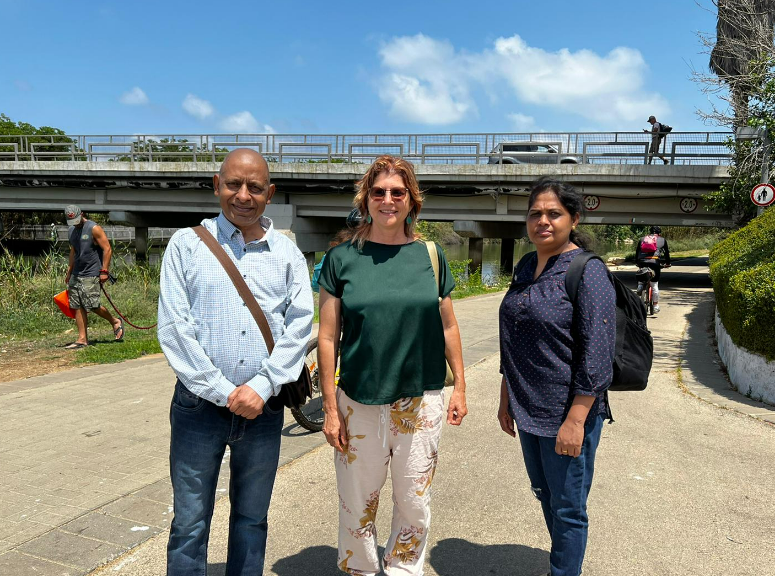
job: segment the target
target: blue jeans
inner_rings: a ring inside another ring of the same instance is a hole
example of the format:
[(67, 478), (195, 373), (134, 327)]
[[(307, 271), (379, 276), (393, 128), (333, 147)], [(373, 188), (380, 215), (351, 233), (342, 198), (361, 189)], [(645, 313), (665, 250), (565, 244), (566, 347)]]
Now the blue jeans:
[(601, 436), (603, 417), (598, 415), (585, 425), (585, 435), (580, 456), (576, 458), (555, 454), (556, 437), (543, 437), (520, 431), (519, 436), (528, 476), (534, 493), (540, 502), (552, 543), (550, 556), (551, 576), (579, 576), (585, 553), (588, 529), (587, 500), (593, 478), (595, 453)]
[(219, 472), (226, 446), (230, 447), (230, 480), (229, 493), (231, 505), (226, 576), (262, 575), (263, 571), (268, 522), (267, 515), (279, 458), (280, 437), (283, 421), (283, 407), (265, 406), (263, 413), (255, 419), (247, 420), (194, 395), (178, 381), (175, 387), (170, 413), (171, 432), (170, 465), (174, 499), (174, 511), (167, 551), (167, 576), (205, 576), (207, 568), (207, 548)]

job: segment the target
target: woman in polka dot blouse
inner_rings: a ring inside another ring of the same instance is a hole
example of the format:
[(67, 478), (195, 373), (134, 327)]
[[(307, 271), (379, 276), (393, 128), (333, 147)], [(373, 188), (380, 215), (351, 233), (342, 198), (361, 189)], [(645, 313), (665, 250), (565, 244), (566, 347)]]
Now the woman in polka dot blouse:
[(544, 178), (534, 184), (528, 200), (527, 233), (537, 251), (515, 276), (499, 312), (502, 383), (498, 419), (503, 431), (520, 439), (525, 464), (533, 492), (540, 502), (552, 542), (550, 558), (551, 576), (576, 576), (580, 575), (586, 546), (588, 523), (586, 504), (594, 469), (594, 459), (604, 419), (611, 416), (606, 392), (611, 383), (615, 340), (615, 292), (604, 263), (593, 259), (586, 264), (574, 307), (565, 291), (565, 275), (572, 260), (584, 250), (583, 240), (576, 231), (583, 209), (583, 198), (573, 187), (560, 181)]

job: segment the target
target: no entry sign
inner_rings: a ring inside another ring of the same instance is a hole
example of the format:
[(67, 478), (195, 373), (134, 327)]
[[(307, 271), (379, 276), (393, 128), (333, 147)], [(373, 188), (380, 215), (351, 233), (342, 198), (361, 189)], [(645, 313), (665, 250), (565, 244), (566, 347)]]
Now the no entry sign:
[(764, 207), (772, 204), (775, 199), (775, 187), (769, 184), (759, 184), (753, 188), (751, 192), (751, 201), (758, 206)]

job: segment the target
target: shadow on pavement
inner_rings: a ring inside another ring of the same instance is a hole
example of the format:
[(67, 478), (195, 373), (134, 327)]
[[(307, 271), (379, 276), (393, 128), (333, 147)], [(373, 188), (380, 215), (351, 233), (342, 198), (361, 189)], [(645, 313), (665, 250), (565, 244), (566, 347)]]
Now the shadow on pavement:
[(430, 551), (429, 562), (439, 576), (479, 575), (483, 576), (496, 575), (532, 576), (547, 572), (549, 565), (549, 553), (544, 550), (516, 544), (482, 545), (456, 538), (440, 540)]
[(276, 561), (272, 567), (272, 571), (279, 576), (339, 576), (343, 573), (337, 568), (337, 549), (333, 547), (321, 545), (308, 548), (294, 555)]
[(726, 399), (743, 404), (755, 410), (768, 410), (772, 407), (748, 397), (743, 393), (734, 390), (723, 368), (723, 364), (719, 358), (715, 342), (714, 309), (714, 300), (712, 294), (706, 294), (705, 299), (698, 299), (697, 304), (687, 318), (688, 326), (685, 343), (684, 363), (691, 371), (696, 381)]
[(284, 437), (294, 437), (313, 436), (319, 433), (307, 430), (300, 426), (293, 418), (287, 410), (286, 413), (287, 417), (286, 422), (290, 421), (282, 430), (281, 435)]

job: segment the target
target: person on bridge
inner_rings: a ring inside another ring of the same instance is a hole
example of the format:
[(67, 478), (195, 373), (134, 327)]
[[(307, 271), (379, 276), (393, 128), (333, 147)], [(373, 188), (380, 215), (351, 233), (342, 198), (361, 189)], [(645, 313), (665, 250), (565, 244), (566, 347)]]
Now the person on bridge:
[(123, 320), (114, 317), (101, 303), (101, 287), (109, 278), (109, 268), (112, 256), (112, 249), (103, 228), (86, 217), (77, 205), (68, 205), (64, 211), (69, 228), (68, 237), (70, 246), (69, 263), (65, 281), (68, 287), (69, 307), (74, 310), (78, 336), (76, 341), (64, 347), (68, 349), (80, 349), (88, 346), (88, 312), (92, 312), (103, 318), (111, 324), (115, 340), (122, 341), (124, 334)]
[(615, 291), (604, 262), (594, 259), (586, 263), (574, 306), (565, 291), (565, 276), (571, 262), (584, 251), (584, 240), (575, 230), (583, 210), (583, 197), (569, 184), (546, 178), (534, 183), (528, 199), (527, 232), (536, 249), (515, 269), (513, 281), (500, 307), (501, 389), (497, 416), (502, 430), (513, 437), (519, 435), (525, 465), (533, 493), (540, 502), (551, 540), (551, 576), (579, 576), (584, 558), (588, 529), (587, 500), (593, 477), (595, 456), (604, 419), (611, 417), (606, 391), (612, 382), (616, 332)]
[[(438, 245), (438, 283), (426, 245), (414, 229), (423, 201), (412, 164), (398, 157), (379, 156), (358, 183), (354, 204), (366, 218), (357, 225), (352, 238), (329, 250), (320, 275), (320, 322), (318, 351), (325, 418), (323, 432), (334, 449), (339, 505), (338, 567), (347, 574), (374, 575), (380, 573), (376, 525), (379, 496), (390, 469), (394, 501), (391, 533), (384, 550), (382, 565), (386, 574), (423, 575), (430, 516), (431, 485), (435, 474), (444, 409), (445, 357), (450, 363), (455, 382), (446, 414), (447, 424), (459, 425), (467, 414), (461, 340), (450, 296), (455, 284), (445, 256)], [(334, 381), (335, 369), (341, 331), (341, 367), (338, 389)]]
[[(636, 253), (635, 258), (637, 266), (649, 268), (653, 271), (652, 290), (652, 300), (654, 304), (654, 313), (660, 312), (659, 301), (659, 282), (661, 274), (661, 268), (666, 268), (671, 266), (670, 254), (667, 240), (660, 235), (662, 231), (660, 226), (655, 225), (650, 227), (650, 234), (643, 237), (639, 240), (636, 246)], [(645, 285), (639, 281), (637, 288), (638, 296), (642, 293)]]
[(662, 130), (662, 126), (653, 115), (648, 118), (647, 122), (651, 124), (652, 126), (651, 130), (644, 129), (643, 131), (651, 134), (651, 142), (649, 152), (648, 164), (651, 164), (654, 156), (658, 156), (662, 160), (664, 164), (668, 164), (669, 162), (664, 156), (659, 153), (659, 149), (662, 141), (667, 134)]
[(201, 221), (240, 271), (264, 312), (276, 344), (270, 356), (259, 326), (219, 261), (191, 227), (178, 231), (171, 237), (162, 262), (158, 319), (158, 338), (169, 364), (177, 376), (170, 412), (171, 435), (170, 464), (174, 509), (167, 550), (167, 575), (180, 576), (206, 573), (209, 533), (219, 473), (226, 447), (230, 448), (229, 496), (231, 509), (226, 574), (235, 576), (263, 574), (268, 525), (267, 514), (278, 464), (284, 409), (277, 396), (283, 384), (296, 380), (302, 369), (312, 325), (314, 308), (306, 259), (290, 239), (273, 228), (272, 221), (263, 215), (275, 192), (264, 157), (250, 149), (236, 149), (227, 155), (212, 182), (222, 210), (218, 217)]

